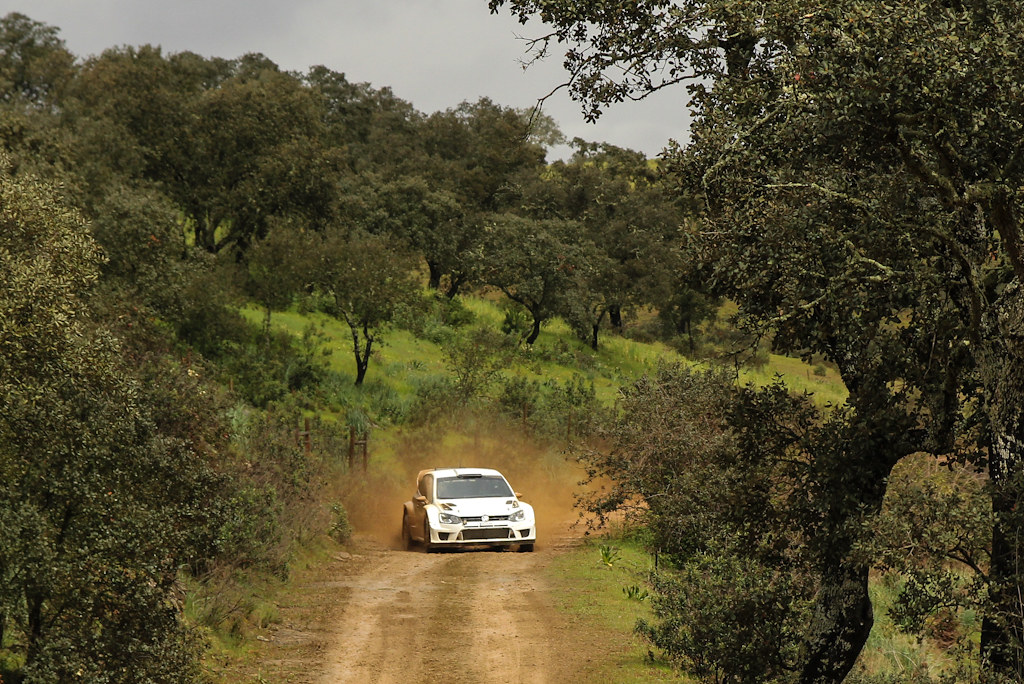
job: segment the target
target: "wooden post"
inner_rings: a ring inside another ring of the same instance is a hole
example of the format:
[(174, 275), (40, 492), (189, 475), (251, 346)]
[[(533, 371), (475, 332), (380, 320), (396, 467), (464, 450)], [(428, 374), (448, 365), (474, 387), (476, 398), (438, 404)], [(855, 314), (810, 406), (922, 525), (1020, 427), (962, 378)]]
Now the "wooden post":
[[(311, 454), (311, 433), (310, 420), (307, 416), (304, 420), (304, 430), (302, 431), (296, 428), (294, 432), (296, 445), (302, 444), (307, 455)], [(300, 438), (303, 440), (300, 442)]]
[(351, 473), (354, 467), (355, 443), (355, 427), (350, 425), (349, 428), (349, 436), (348, 459), (348, 468)]

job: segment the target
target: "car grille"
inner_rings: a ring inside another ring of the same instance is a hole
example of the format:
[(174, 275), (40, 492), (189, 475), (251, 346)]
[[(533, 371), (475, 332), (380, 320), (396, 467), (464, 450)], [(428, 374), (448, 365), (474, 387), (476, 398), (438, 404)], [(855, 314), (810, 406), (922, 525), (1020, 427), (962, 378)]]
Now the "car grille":
[[(510, 517), (507, 515), (492, 515), (487, 517), (489, 521), (507, 521)], [(482, 522), (482, 516), (460, 516), (464, 522)]]
[(504, 539), (508, 539), (512, 537), (510, 528), (475, 528), (473, 529), (464, 529), (462, 532), (462, 539), (465, 540)]

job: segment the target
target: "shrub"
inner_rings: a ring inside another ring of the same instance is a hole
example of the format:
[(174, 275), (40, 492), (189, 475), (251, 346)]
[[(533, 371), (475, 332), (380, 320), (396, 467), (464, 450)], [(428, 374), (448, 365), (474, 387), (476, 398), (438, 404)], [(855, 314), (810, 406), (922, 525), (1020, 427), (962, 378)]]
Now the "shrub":
[(763, 566), (755, 560), (726, 553), (700, 554), (677, 571), (666, 571), (653, 577), (652, 607), (657, 622), (639, 621), (636, 631), (692, 674), (712, 682), (753, 682), (772, 681), (790, 669), (796, 660), (798, 637), (808, 618), (807, 603), (793, 600), (802, 593), (791, 573)]
[(330, 536), (340, 543), (347, 543), (351, 538), (354, 530), (350, 522), (346, 509), (342, 503), (337, 502), (331, 505), (332, 520), (329, 530)]

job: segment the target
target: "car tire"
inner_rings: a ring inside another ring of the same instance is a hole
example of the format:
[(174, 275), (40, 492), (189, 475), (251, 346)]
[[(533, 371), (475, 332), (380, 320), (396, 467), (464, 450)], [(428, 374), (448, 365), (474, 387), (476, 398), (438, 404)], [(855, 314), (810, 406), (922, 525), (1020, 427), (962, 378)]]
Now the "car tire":
[(426, 553), (430, 553), (434, 550), (434, 546), (430, 543), (430, 532), (429, 519), (425, 518), (424, 520), (423, 541), (423, 548)]
[(408, 519), (408, 514), (404, 512), (402, 520), (402, 528), (401, 532), (402, 544), (404, 550), (409, 551), (413, 549), (415, 543), (409, 530)]
[(518, 544), (518, 552), (524, 552), (529, 553), (534, 551), (534, 543), (527, 543), (523, 544)]

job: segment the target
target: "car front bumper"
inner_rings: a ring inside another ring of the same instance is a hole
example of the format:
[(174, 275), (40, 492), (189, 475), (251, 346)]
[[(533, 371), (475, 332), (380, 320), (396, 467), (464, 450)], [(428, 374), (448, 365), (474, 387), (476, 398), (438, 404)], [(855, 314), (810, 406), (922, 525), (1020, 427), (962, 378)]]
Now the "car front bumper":
[(447, 545), (457, 546), (478, 544), (485, 545), (508, 545), (526, 543), (534, 543), (536, 539), (536, 529), (534, 521), (527, 521), (521, 524), (516, 523), (472, 526), (466, 525), (440, 523), (436, 527), (431, 524), (429, 532), (429, 544), (438, 546)]

